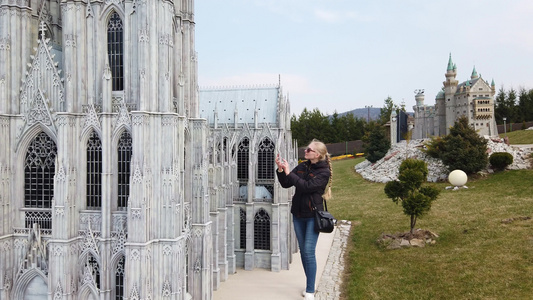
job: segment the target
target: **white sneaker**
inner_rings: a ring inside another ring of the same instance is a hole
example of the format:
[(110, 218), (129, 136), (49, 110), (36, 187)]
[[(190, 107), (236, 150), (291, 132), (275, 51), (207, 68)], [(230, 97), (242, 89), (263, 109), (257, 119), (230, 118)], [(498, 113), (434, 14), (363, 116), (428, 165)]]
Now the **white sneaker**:
[(312, 300), (316, 299), (314, 297), (314, 293), (305, 293), (304, 300)]
[(302, 297), (305, 297), (306, 293), (306, 292), (305, 288), (302, 292)]

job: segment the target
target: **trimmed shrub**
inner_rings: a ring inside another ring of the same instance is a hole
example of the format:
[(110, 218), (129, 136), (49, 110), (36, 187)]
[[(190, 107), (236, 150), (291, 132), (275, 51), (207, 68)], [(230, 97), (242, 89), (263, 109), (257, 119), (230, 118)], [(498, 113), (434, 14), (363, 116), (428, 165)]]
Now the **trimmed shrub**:
[(506, 168), (509, 165), (513, 163), (513, 157), (510, 153), (506, 152), (495, 152), (490, 156), (489, 161), (493, 168), (502, 170)]
[(433, 201), (436, 200), (440, 192), (435, 186), (421, 186), (426, 180), (428, 172), (426, 163), (422, 160), (410, 159), (405, 159), (399, 167), (399, 175), (397, 181), (391, 181), (386, 184), (384, 190), (385, 194), (396, 204), (401, 203), (404, 214), (410, 216), (410, 233), (412, 234), (415, 227), (417, 219), (426, 214), (430, 209)]

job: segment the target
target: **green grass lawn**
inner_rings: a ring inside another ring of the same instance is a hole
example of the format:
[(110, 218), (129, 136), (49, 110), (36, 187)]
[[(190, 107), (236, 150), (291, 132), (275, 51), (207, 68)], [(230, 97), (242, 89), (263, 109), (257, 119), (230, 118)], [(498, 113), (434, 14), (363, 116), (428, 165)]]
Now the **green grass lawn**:
[[(328, 207), (336, 218), (354, 221), (346, 257), (343, 299), (533, 299), (533, 219), (523, 220), (518, 217), (533, 217), (533, 170), (506, 171), (466, 183), (469, 188), (457, 191), (445, 190), (447, 183), (434, 184), (442, 191), (428, 215), (418, 220), (416, 227), (429, 230), (440, 235), (436, 244), (422, 248), (407, 248), (396, 250), (386, 250), (377, 246), (376, 240), (383, 233), (409, 232), (409, 217), (403, 214), (401, 206), (394, 204), (383, 192), (384, 184), (368, 182), (353, 170), (363, 158), (333, 161), (334, 180), (333, 185), (333, 197)], [(517, 218), (514, 222), (504, 224), (501, 220)]]
[[(512, 144), (533, 144), (533, 130), (517, 130), (519, 131), (514, 131), (506, 133), (506, 134), (509, 138), (509, 143)], [(506, 135), (503, 133), (498, 135), (503, 138)]]

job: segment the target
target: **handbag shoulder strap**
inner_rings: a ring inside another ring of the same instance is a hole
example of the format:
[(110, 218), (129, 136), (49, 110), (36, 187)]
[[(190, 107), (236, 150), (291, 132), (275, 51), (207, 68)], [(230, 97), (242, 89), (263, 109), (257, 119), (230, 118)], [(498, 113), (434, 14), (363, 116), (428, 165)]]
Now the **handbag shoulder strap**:
[[(309, 201), (311, 206), (313, 210), (317, 210), (317, 209), (313, 201), (311, 201), (311, 198)], [(324, 206), (324, 211), (328, 211), (327, 206), (327, 202), (324, 198), (323, 200)]]

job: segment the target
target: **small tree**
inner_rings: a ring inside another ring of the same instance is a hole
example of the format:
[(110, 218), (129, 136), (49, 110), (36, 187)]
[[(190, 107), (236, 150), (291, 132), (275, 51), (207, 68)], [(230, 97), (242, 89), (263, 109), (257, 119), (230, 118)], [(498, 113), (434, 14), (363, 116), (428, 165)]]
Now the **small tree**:
[(364, 139), (365, 145), (366, 159), (373, 163), (384, 157), (390, 147), (390, 143), (387, 139), (384, 133), (382, 128), (379, 126), (374, 126), (369, 133), (369, 135)]
[(395, 203), (401, 202), (404, 214), (410, 216), (410, 233), (412, 234), (417, 222), (417, 218), (421, 217), (427, 213), (430, 209), (433, 201), (437, 198), (440, 192), (437, 188), (430, 186), (421, 186), (426, 180), (428, 172), (426, 162), (414, 159), (405, 159), (399, 167), (399, 175), (397, 181), (391, 181), (387, 183), (384, 190), (386, 194)]

